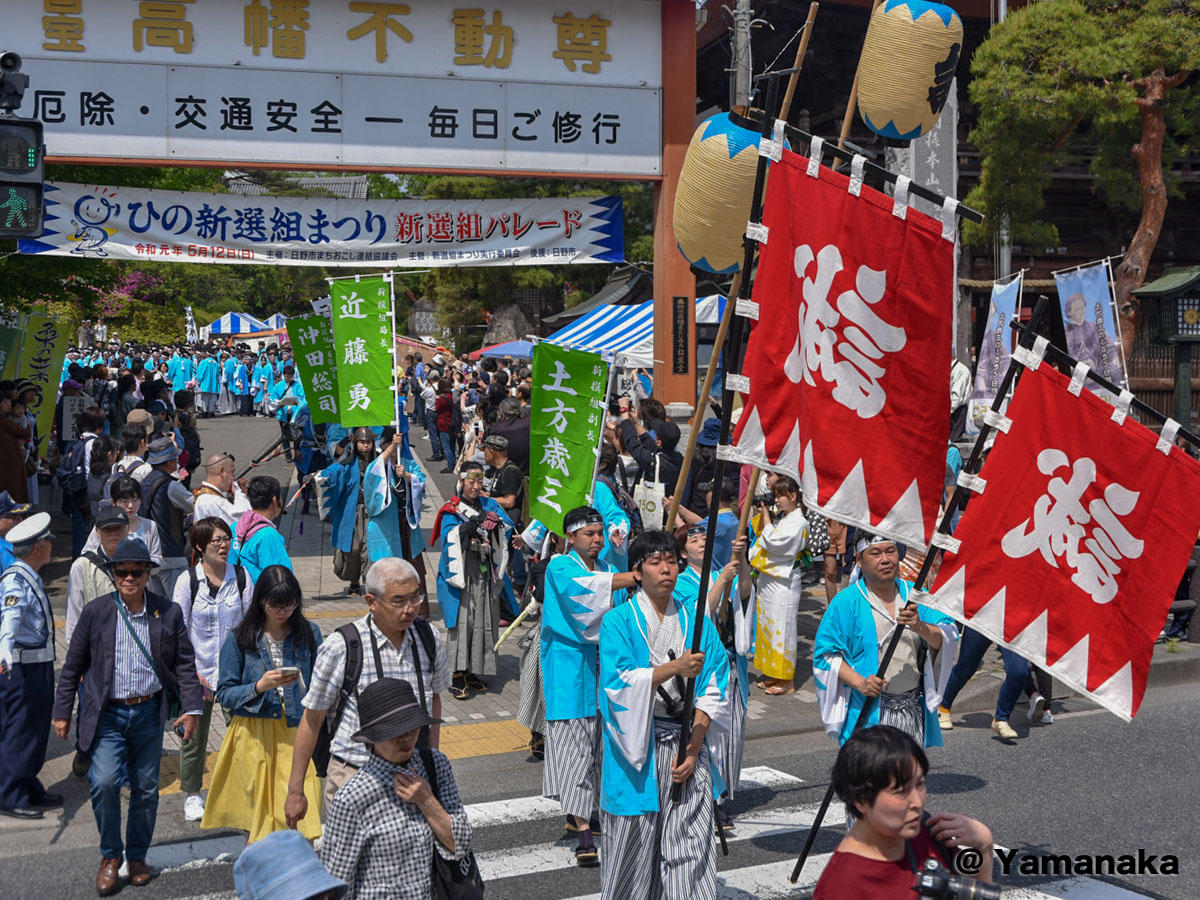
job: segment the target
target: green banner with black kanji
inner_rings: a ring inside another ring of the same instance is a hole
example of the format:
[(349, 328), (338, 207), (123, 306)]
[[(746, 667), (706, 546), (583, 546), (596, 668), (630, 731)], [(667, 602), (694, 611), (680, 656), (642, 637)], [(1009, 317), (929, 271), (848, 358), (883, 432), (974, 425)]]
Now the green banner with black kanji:
[(609, 370), (608, 364), (598, 354), (570, 349), (547, 343), (539, 343), (533, 350), (533, 384), (530, 420), (530, 515), (544, 523), (554, 532), (562, 534), (564, 514), (572, 509), (590, 502), (597, 454), (603, 425)]
[(339, 405), (338, 380), (333, 332), (330, 319), (319, 314), (288, 318), (286, 326), (292, 348), (298, 376), (301, 382), (314, 424), (333, 424), (339, 422)]
[(392, 424), (395, 419), (393, 310), (390, 276), (335, 280), (331, 286), (332, 323), (337, 371), (337, 404), (340, 424), (348, 428)]

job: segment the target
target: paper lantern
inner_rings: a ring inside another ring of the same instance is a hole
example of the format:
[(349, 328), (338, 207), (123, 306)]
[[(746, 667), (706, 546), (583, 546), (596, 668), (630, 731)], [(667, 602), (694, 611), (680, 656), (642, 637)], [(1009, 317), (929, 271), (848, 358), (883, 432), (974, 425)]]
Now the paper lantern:
[(952, 85), (963, 40), (963, 24), (957, 13), (948, 6), (923, 0), (885, 0), (873, 13), (864, 44), (858, 74), (858, 104), (865, 124), (878, 134), (891, 139), (910, 140), (929, 132), (938, 121)]
[(674, 230), (680, 252), (695, 267), (718, 274), (731, 274), (739, 269), (744, 256), (743, 241), (749, 216), (759, 153), (760, 127), (751, 121), (731, 113), (719, 113), (702, 122), (691, 140), (680, 175), (674, 206)]

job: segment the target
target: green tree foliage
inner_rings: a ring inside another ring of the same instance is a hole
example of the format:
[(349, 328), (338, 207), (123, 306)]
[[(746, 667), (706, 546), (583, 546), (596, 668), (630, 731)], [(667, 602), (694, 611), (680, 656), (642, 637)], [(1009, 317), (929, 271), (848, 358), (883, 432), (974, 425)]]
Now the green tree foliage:
[(1190, 73), (1200, 62), (1200, 0), (1055, 0), (1028, 5), (994, 27), (972, 60), (971, 102), (978, 108), (978, 121), (969, 139), (982, 153), (982, 176), (965, 201), (987, 215), (984, 226), (966, 225), (964, 239), (979, 246), (990, 242), (1007, 220), (1013, 241), (1040, 246), (1057, 244), (1057, 229), (1043, 217), (1044, 194), (1056, 169), (1085, 162), (1096, 177), (1096, 189), (1112, 208), (1140, 213), (1141, 220), (1117, 275), (1118, 302), (1124, 310), (1131, 289), (1143, 284), (1146, 265), (1157, 241), (1168, 197), (1177, 191), (1169, 169), (1200, 137), (1200, 79)]
[[(591, 264), (576, 266), (508, 266), (435, 269), (424, 277), (419, 288), (437, 305), (436, 323), (448, 332), (458, 353), (481, 346), (487, 313), (512, 302), (515, 290), (557, 288), (564, 299), (564, 306), (573, 305), (601, 289), (613, 267)], [(653, 191), (648, 184), (542, 179), (457, 176), (427, 177), (407, 178), (405, 186), (428, 199), (479, 199), (577, 197), (619, 194), (623, 197), (626, 259), (649, 261), (653, 259)]]

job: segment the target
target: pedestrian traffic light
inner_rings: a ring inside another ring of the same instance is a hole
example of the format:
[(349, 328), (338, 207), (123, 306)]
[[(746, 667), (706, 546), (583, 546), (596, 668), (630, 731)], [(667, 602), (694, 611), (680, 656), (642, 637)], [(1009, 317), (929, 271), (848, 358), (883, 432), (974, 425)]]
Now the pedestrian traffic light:
[(43, 126), (40, 121), (0, 115), (0, 238), (40, 237), (43, 232), (43, 192), (44, 166)]

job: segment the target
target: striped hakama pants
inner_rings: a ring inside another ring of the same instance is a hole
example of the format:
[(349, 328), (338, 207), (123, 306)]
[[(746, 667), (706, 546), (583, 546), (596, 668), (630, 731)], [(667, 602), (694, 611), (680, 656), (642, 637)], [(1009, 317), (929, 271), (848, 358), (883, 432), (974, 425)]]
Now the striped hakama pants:
[(745, 742), (747, 709), (738, 683), (740, 677), (735, 656), (730, 656), (730, 676), (727, 691), (731, 708), (731, 720), (729, 729), (709, 730), (707, 741), (714, 762), (728, 790), (721, 798), (725, 800), (732, 799), (740, 779)]
[(523, 649), (520, 661), (520, 689), (517, 713), (517, 720), (532, 732), (544, 734), (546, 730), (544, 695), (541, 682), (540, 647), (541, 623), (539, 622), (518, 640), (518, 646)]
[(635, 816), (614, 815), (602, 810), (601, 897), (605, 900), (715, 900), (717, 883), (712, 786), (707, 747), (701, 749), (693, 776), (684, 784), (679, 804), (671, 802), (672, 775), (681, 732), (677, 723), (654, 719), (654, 752), (659, 794), (659, 811)]
[(587, 821), (598, 811), (602, 751), (600, 718), (594, 717), (547, 721), (545, 735), (545, 763), (543, 771), (543, 796), (553, 799), (558, 799), (565, 814)]

